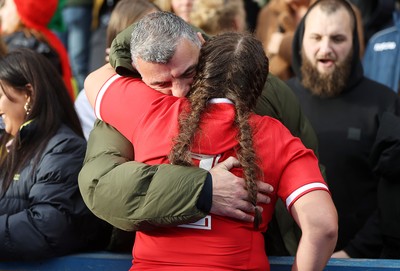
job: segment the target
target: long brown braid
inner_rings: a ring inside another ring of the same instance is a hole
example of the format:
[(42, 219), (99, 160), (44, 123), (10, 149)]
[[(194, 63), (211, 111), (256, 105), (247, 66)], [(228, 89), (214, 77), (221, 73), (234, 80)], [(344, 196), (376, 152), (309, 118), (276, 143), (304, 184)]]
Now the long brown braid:
[[(206, 110), (208, 101), (213, 98), (227, 98), (235, 104), (235, 125), (238, 129), (237, 139), (239, 144), (237, 151), (238, 159), (242, 166), (250, 201), (255, 207), (257, 203), (257, 189), (256, 180), (261, 177), (261, 173), (253, 146), (253, 130), (249, 122), (249, 117), (255, 107), (257, 99), (261, 95), (268, 73), (268, 61), (261, 43), (249, 33), (242, 34), (233, 32), (219, 35), (212, 38), (202, 47), (196, 74), (191, 90), (188, 97), (190, 107), (179, 117), (179, 134), (174, 140), (174, 144), (169, 157), (170, 163), (180, 165), (192, 165), (192, 160), (190, 150), (194, 138), (199, 129), (202, 113)], [(261, 215), (258, 209), (255, 209), (256, 215), (253, 228), (257, 229), (261, 221)]]

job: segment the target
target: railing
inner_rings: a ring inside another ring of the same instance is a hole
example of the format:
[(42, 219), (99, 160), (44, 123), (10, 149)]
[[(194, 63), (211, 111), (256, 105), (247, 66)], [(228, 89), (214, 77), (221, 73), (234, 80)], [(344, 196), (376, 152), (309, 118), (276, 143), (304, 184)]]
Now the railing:
[[(16, 271), (83, 271), (87, 270), (106, 271), (128, 271), (131, 266), (131, 255), (105, 252), (97, 252), (95, 253), (85, 253), (59, 257), (43, 261), (27, 262), (0, 262), (0, 271), (7, 271), (11, 270)], [(363, 259), (331, 259), (324, 271), (377, 271), (400, 270), (400, 260)], [(290, 271), (293, 261), (293, 257), (269, 257), (271, 267), (271, 271)]]
[[(331, 259), (328, 263), (324, 271), (381, 271), (386, 271), (393, 270), (400, 271), (400, 260), (393, 260), (371, 259)], [(270, 262), (271, 266), (271, 271), (290, 271), (293, 261), (293, 257), (269, 257)]]

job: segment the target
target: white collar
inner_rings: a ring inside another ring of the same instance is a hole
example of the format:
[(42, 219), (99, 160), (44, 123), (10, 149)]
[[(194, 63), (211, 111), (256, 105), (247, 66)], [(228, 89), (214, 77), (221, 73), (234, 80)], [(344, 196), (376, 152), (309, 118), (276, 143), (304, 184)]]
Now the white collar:
[(209, 103), (215, 104), (220, 103), (227, 103), (232, 104), (234, 103), (230, 100), (226, 98), (214, 98), (210, 100)]

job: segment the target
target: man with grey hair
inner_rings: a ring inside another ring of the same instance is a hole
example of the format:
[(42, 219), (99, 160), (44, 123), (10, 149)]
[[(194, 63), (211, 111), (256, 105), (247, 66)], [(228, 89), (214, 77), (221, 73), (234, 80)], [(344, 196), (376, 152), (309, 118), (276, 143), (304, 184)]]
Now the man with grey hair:
[(184, 97), (189, 90), (194, 76), (199, 54), (199, 51), (204, 40), (201, 34), (196, 32), (191, 26), (172, 13), (165, 12), (151, 13), (138, 22), (132, 32), (130, 46), (132, 65), (139, 73), (142, 79), (146, 84), (154, 89), (169, 95), (180, 97)]
[[(240, 166), (236, 160), (227, 160), (208, 171), (194, 167), (183, 167), (172, 165), (151, 166), (130, 161), (134, 159), (132, 145), (113, 128), (102, 122), (97, 122), (89, 139), (86, 159), (79, 178), (80, 188), (87, 205), (95, 214), (117, 227), (127, 230), (142, 230), (157, 226), (167, 226), (198, 221), (210, 213), (221, 215), (250, 222), (254, 220), (254, 207), (248, 200), (244, 180), (227, 171), (234, 166)], [(203, 42), (203, 37), (175, 15), (163, 12), (147, 15), (138, 25), (132, 26), (121, 33), (113, 43), (110, 63), (120, 75), (140, 76), (146, 84), (163, 93), (181, 97), (186, 96), (192, 82), (200, 50), (199, 42)], [(293, 94), (284, 83), (275, 77), (270, 75), (258, 103), (257, 114), (274, 116), (287, 126), (293, 135), (300, 137), (306, 146), (315, 150), (317, 146), (313, 130), (303, 115)], [(272, 191), (269, 185), (259, 182), (258, 202), (269, 203), (268, 193)], [(136, 50), (141, 51), (132, 61), (129, 50), (131, 33), (135, 41), (132, 45), (132, 55), (136, 55)], [(187, 30), (191, 37), (182, 39), (180, 34)], [(283, 253), (294, 255), (297, 247), (289, 249)], [(91, 103), (95, 104), (96, 94), (88, 97)], [(112, 190), (113, 200), (109, 198)], [(165, 45), (173, 41), (173, 45)], [(101, 90), (98, 97), (102, 95)]]

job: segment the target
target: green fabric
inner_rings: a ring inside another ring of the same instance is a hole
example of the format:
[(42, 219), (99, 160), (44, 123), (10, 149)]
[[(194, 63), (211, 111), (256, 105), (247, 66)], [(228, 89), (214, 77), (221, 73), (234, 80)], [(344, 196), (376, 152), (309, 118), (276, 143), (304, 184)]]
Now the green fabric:
[(59, 0), (58, 4), (57, 9), (50, 22), (48, 26), (49, 28), (59, 33), (65, 32), (66, 30), (65, 24), (64, 24), (62, 16), (62, 12), (61, 12), (65, 4), (66, 0)]
[(94, 4), (94, 0), (65, 0), (65, 6), (79, 6), (88, 5), (92, 5)]
[(170, 165), (159, 165), (151, 166), (133, 161), (133, 149), (131, 143), (112, 127), (100, 121), (96, 121), (93, 131), (89, 137), (87, 151), (83, 167), (79, 175), (79, 186), (84, 200), (89, 209), (96, 215), (116, 227), (126, 231), (143, 230), (151, 229), (155, 226), (165, 226), (193, 222), (207, 215), (196, 208), (196, 203), (207, 175), (207, 171), (196, 167), (185, 167)]
[(120, 32), (113, 41), (110, 48), (109, 61), (112, 67), (114, 67), (116, 71), (119, 75), (126, 76), (136, 76), (134, 77), (140, 76), (137, 71), (133, 68), (132, 63), (130, 49), (130, 40), (131, 34), (134, 28), (135, 24), (132, 24), (127, 28)]

